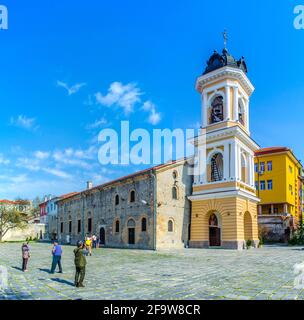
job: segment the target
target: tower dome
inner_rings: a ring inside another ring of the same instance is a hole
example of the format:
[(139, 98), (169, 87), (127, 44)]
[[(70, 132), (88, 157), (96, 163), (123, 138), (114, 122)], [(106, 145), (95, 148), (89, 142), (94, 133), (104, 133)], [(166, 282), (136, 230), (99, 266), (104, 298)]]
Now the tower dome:
[(221, 68), (227, 66), (235, 68), (240, 69), (246, 73), (248, 72), (246, 63), (243, 56), (241, 59), (237, 60), (230, 54), (226, 48), (222, 50), (222, 54), (220, 54), (216, 51), (213, 53), (207, 62), (207, 66), (203, 74), (204, 75), (213, 71)]

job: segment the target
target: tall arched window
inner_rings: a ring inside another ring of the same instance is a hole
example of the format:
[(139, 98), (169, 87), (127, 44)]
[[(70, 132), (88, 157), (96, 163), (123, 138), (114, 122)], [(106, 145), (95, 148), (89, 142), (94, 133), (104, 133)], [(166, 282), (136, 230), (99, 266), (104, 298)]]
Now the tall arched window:
[(238, 121), (243, 125), (245, 125), (245, 110), (244, 105), (242, 100), (240, 98), (238, 105)]
[(135, 202), (135, 192), (133, 189), (130, 193), (130, 202)]
[(178, 191), (176, 186), (173, 186), (172, 189), (172, 199), (177, 200), (178, 198)]
[(174, 226), (174, 224), (172, 220), (170, 219), (168, 222), (168, 232), (173, 232)]
[(119, 195), (116, 195), (115, 198), (115, 205), (119, 205)]
[(223, 159), (223, 155), (220, 153), (216, 153), (211, 159), (210, 165), (211, 167), (211, 182), (223, 181), (223, 170), (224, 166)]
[(248, 183), (248, 178), (247, 161), (246, 156), (243, 152), (241, 155), (241, 179), (244, 183)]
[(216, 96), (213, 100), (211, 104), (210, 117), (210, 124), (211, 124), (223, 121), (224, 119), (224, 114), (223, 109), (224, 111), (223, 104), (223, 97), (221, 96)]
[(120, 232), (120, 224), (119, 220), (116, 220), (115, 225), (115, 232), (118, 233)]
[(141, 219), (143, 220), (141, 221), (142, 225), (142, 232), (146, 232), (147, 228), (147, 220), (145, 217)]

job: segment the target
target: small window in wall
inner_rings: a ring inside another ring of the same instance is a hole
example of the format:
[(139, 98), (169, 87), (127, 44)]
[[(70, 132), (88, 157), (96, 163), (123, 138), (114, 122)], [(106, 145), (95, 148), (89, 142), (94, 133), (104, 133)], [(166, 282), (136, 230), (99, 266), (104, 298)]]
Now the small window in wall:
[(62, 222), (61, 221), (60, 232), (63, 233), (64, 227), (64, 223)]
[(262, 162), (260, 164), (260, 170), (261, 172), (265, 172), (265, 164), (266, 163)]
[(172, 189), (172, 199), (177, 200), (178, 198), (178, 194), (177, 187), (174, 186)]
[(72, 221), (69, 221), (69, 233), (72, 233)]
[(81, 231), (81, 220), (78, 220), (77, 225), (77, 232), (80, 233)]
[(173, 232), (173, 222), (174, 221), (170, 220), (168, 222), (168, 232)]
[(178, 174), (176, 170), (174, 170), (172, 174), (174, 180), (175, 179), (176, 180), (178, 176)]
[(133, 189), (130, 193), (130, 202), (135, 202), (135, 192)]
[(147, 230), (147, 222), (146, 218), (142, 218), (142, 232), (146, 232)]
[(259, 185), (257, 181), (256, 180), (255, 185), (256, 190), (259, 190)]
[(115, 232), (118, 233), (120, 232), (120, 224), (119, 220), (116, 220), (115, 225)]
[(267, 167), (268, 171), (272, 171), (273, 167), (272, 161), (268, 161), (267, 163)]
[(260, 181), (260, 190), (263, 191), (265, 190), (266, 184), (265, 186), (265, 181)]
[(258, 163), (255, 163), (255, 172), (258, 173)]
[(119, 205), (119, 195), (116, 195), (115, 198), (115, 205)]
[(88, 218), (88, 231), (89, 233), (92, 232), (92, 218)]
[(272, 180), (268, 180), (267, 183), (267, 188), (268, 190), (272, 190), (273, 188), (273, 181)]

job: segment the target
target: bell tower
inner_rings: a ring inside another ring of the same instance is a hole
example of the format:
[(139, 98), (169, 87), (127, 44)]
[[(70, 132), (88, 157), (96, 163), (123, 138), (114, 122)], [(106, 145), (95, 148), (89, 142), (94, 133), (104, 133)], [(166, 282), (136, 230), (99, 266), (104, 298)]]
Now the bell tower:
[(201, 148), (203, 140), (206, 148), (204, 164), (199, 173), (194, 177), (193, 192), (190, 198), (192, 202), (192, 214), (190, 247), (218, 247), (234, 249), (243, 249), (246, 243), (250, 243), (254, 246), (258, 246), (258, 232), (257, 205), (259, 201), (256, 195), (254, 176), (254, 152), (260, 148), (250, 136), (249, 116), (250, 98), (254, 90), (253, 86), (247, 76), (247, 66), (243, 57), (237, 60), (229, 53), (226, 46), (221, 54), (214, 52), (208, 61), (204, 73), (196, 80), (196, 89), (201, 96), (202, 129), (200, 135), (196, 140), (195, 144), (197, 148)]

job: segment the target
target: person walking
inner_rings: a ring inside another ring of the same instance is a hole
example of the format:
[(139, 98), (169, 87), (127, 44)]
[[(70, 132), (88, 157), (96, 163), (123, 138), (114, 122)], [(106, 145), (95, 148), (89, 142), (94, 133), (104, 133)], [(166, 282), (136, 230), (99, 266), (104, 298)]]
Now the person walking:
[(53, 258), (52, 260), (51, 273), (54, 274), (57, 264), (59, 268), (59, 273), (63, 273), (62, 268), (61, 260), (62, 254), (62, 248), (58, 243), (57, 241), (54, 241), (54, 245), (52, 251)]
[(92, 255), (92, 238), (88, 236), (86, 239), (85, 243), (86, 247), (86, 248), (88, 251), (91, 257)]
[(95, 234), (92, 236), (93, 245), (93, 249), (96, 249), (97, 247), (97, 238)]
[(23, 272), (27, 272), (28, 271), (27, 267), (28, 265), (28, 261), (30, 257), (30, 251), (28, 243), (23, 243), (21, 250), (22, 248), (22, 270)]
[(86, 261), (85, 255), (86, 255), (84, 243), (82, 241), (78, 241), (76, 250), (75, 248), (74, 251), (75, 258), (74, 261), (76, 269), (75, 278), (75, 283), (74, 283), (76, 287), (85, 287), (83, 283), (85, 277), (86, 265), (87, 262)]

